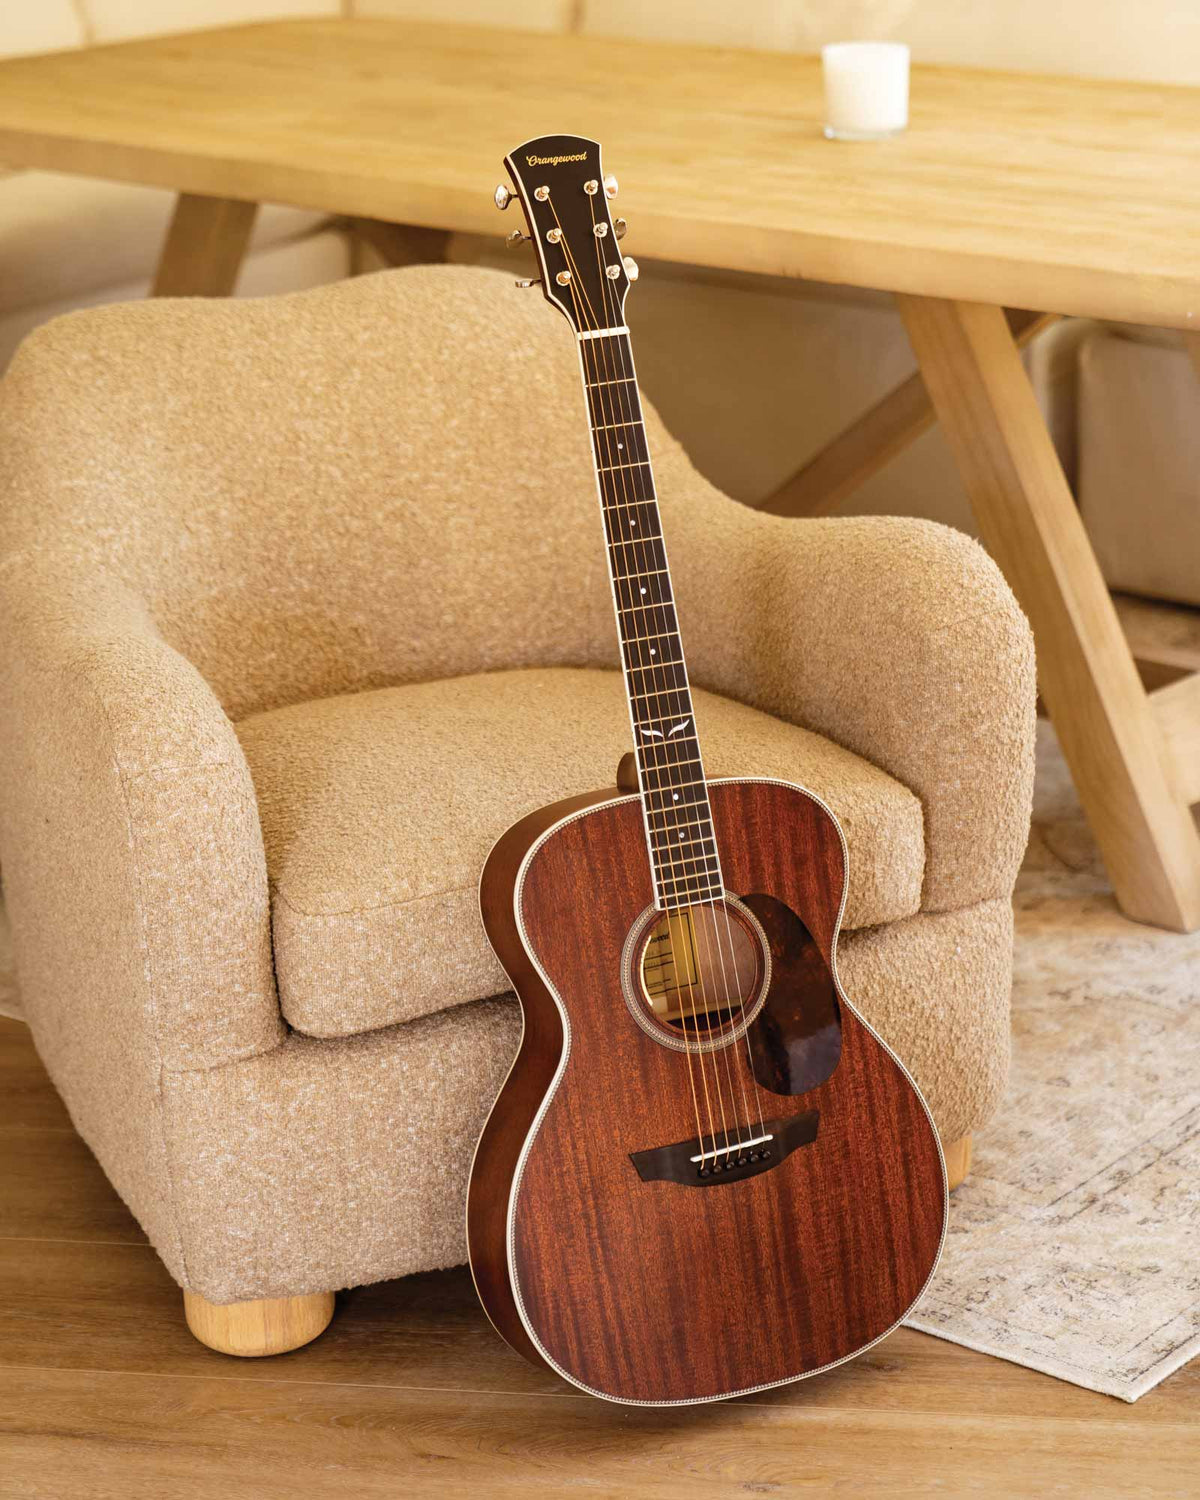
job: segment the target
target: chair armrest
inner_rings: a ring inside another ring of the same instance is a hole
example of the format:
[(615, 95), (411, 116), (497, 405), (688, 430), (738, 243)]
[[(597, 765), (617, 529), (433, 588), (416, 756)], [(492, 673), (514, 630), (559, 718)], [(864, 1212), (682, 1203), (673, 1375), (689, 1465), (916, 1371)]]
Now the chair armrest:
[(233, 728), (203, 678), (161, 637), (140, 599), (85, 561), (23, 555), (8, 557), (0, 573), (0, 847), (22, 992), (35, 1033), (74, 1033), (74, 1047), (86, 1048), (88, 1032), (123, 1033), (123, 1046), (161, 1071), (212, 1067), (268, 1050), (284, 1038), (273, 976), (266, 867), (253, 784)]
[(920, 797), (925, 814), (926, 860), (922, 905), (925, 910), (951, 909), (1010, 894), (1026, 843), (1031, 809), (1036, 688), (1032, 637), (1027, 622), (997, 567), (978, 543), (932, 521), (885, 517), (795, 520), (756, 513), (719, 494), (672, 458), (663, 488), (665, 517), (692, 675), (699, 684), (821, 733), (886, 770)]

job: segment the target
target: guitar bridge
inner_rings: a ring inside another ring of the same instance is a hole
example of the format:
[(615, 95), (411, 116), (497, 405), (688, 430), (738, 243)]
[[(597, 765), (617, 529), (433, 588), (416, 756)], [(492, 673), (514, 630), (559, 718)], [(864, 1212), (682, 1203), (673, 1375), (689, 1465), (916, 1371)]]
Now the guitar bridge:
[(793, 1117), (761, 1122), (757, 1125), (631, 1153), (630, 1160), (644, 1182), (667, 1181), (691, 1187), (705, 1187), (750, 1177), (771, 1170), (795, 1150), (814, 1141), (818, 1133), (819, 1111), (811, 1109)]

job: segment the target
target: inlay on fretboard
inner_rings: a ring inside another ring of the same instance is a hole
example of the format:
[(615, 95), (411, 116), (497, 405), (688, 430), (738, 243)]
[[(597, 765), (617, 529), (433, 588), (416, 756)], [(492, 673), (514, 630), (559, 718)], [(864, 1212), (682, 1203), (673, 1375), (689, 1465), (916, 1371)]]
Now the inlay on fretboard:
[(657, 501), (628, 332), (579, 339), (580, 358), (592, 432), (592, 441), (652, 866), (660, 905), (672, 909), (717, 896), (722, 890), (721, 873)]

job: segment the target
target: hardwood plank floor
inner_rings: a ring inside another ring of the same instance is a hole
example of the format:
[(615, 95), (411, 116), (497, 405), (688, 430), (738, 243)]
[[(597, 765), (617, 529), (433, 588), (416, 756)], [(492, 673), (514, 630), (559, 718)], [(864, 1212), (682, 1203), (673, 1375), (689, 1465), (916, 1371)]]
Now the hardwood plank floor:
[(0, 1496), (7, 1500), (213, 1500), (401, 1496), (416, 1500), (585, 1494), (592, 1500), (716, 1500), (737, 1495), (1082, 1497), (1091, 1500), (1155, 1500), (1200, 1495), (1200, 1363), (1182, 1371), (1133, 1407), (905, 1329), (848, 1366), (799, 1385), (722, 1405), (676, 1410), (622, 1408), (593, 1401), (513, 1356), (485, 1323), (466, 1272), (457, 1269), (343, 1293), (332, 1328), (307, 1349), (266, 1361), (235, 1361), (202, 1348), (185, 1330), (178, 1291), (69, 1124), (20, 1023), (0, 1020)]

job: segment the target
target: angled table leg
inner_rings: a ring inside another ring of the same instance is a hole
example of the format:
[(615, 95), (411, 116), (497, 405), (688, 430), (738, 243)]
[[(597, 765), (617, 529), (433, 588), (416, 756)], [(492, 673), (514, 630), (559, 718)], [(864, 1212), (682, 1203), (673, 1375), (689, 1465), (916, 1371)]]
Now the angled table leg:
[(452, 236), (451, 232), (368, 219), (356, 218), (349, 221), (350, 228), (379, 254), (389, 267), (443, 262)]
[(257, 203), (183, 193), (178, 198), (159, 261), (151, 296), (228, 296), (233, 292), (251, 235), (257, 211)]
[[(782, 516), (812, 516), (829, 514), (845, 499), (932, 426), (937, 418), (921, 375), (917, 371), (846, 428), (777, 488), (757, 509)], [(1010, 309), (1005, 315), (1018, 347), (1023, 347), (1059, 319), (1057, 315)]]
[(1001, 308), (905, 295), (899, 304), (931, 398), (954, 454), (985, 542), (1004, 572), (1034, 627), (1040, 686), (1123, 911), (1137, 919), (1184, 932), (1200, 926), (1200, 839), (1154, 706), (1147, 697)]

